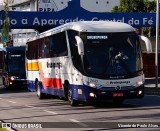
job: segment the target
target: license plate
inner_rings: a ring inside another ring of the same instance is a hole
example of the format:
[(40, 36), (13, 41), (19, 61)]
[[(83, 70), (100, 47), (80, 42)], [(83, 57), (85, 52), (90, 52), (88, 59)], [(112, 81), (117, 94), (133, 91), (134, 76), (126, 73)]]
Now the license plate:
[(113, 96), (116, 97), (122, 97), (123, 95), (123, 93), (113, 93)]

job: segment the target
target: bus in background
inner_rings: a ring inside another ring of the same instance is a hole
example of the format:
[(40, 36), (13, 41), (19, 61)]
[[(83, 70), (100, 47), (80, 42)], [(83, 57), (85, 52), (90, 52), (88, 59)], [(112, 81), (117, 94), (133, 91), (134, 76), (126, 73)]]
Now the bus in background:
[(2, 75), (2, 73), (4, 65), (5, 52), (4, 48), (0, 48), (0, 75)]
[(3, 63), (4, 63), (2, 74), (2, 81), (5, 88), (13, 88), (22, 87), (26, 87), (27, 83), (26, 79), (25, 56), (25, 46), (21, 46), (17, 47), (16, 46), (14, 47), (8, 47), (4, 48), (5, 56), (4, 54), (4, 59)]
[(147, 37), (137, 35), (134, 28), (127, 24), (118, 22), (96, 21), (81, 21), (79, 22), (71, 22), (47, 31), (40, 34), (31, 40), (28, 41), (26, 46), (26, 64), (28, 89), (32, 91), (36, 91), (37, 96), (41, 99), (47, 94), (55, 95), (61, 97), (65, 97), (73, 107), (74, 106), (78, 105), (80, 101), (87, 102), (91, 101), (112, 100), (117, 103), (122, 103), (124, 99), (139, 98), (143, 98), (144, 94), (144, 82), (145, 80), (143, 70), (142, 54), (140, 42), (140, 39), (144, 41), (148, 52), (152, 52), (151, 43)]

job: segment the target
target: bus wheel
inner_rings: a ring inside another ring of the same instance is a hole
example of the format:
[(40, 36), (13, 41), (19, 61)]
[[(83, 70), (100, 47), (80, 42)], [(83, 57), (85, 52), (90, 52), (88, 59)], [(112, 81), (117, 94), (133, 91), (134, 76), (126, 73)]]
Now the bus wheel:
[(70, 89), (69, 87), (68, 92), (68, 100), (70, 105), (73, 106), (78, 106), (78, 101), (73, 99), (71, 87)]
[(44, 93), (42, 93), (38, 82), (36, 84), (37, 93), (37, 97), (40, 99), (43, 99), (44, 97)]

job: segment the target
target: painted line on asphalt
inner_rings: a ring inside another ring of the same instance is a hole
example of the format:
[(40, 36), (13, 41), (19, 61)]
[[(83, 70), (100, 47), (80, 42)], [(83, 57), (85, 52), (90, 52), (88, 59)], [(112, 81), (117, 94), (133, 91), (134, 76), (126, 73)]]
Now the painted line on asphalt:
[(160, 97), (160, 95), (144, 95), (147, 96), (155, 96), (153, 97), (157, 96), (155, 97)]
[(86, 127), (88, 127), (88, 125), (80, 122), (81, 121), (79, 121), (75, 119), (68, 119), (71, 121), (76, 123), (81, 126)]
[(26, 105), (24, 106), (31, 108), (36, 108), (34, 106)]
[(42, 110), (45, 112), (56, 115), (57, 113), (58, 115), (58, 113), (46, 110)]
[(80, 121), (73, 119), (69, 119), (70, 121), (75, 122), (80, 122)]
[(16, 102), (9, 100), (5, 100), (11, 103), (16, 103)]

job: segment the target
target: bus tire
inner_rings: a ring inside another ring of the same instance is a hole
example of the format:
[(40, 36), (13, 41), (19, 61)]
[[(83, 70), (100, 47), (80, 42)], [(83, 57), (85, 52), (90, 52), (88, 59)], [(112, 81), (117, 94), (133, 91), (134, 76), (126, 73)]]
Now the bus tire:
[(64, 83), (64, 98), (65, 96), (64, 100), (67, 101), (68, 101), (68, 91), (69, 83), (70, 82), (66, 81)]
[(36, 84), (37, 96), (39, 99), (44, 99), (45, 98), (45, 94), (41, 92), (41, 89), (38, 82)]
[(78, 106), (79, 102), (78, 104), (78, 101), (73, 99), (72, 92), (71, 88), (69, 86), (68, 91), (68, 100), (70, 105), (73, 106)]

